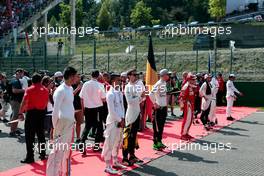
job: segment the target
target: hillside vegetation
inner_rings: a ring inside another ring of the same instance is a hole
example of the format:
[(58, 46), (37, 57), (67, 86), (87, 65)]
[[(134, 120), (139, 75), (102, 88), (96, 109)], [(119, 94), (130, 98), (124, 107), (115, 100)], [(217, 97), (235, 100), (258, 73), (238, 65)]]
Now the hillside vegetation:
[[(262, 81), (264, 72), (264, 56), (263, 49), (236, 49), (234, 52), (233, 69), (233, 73), (237, 74), (238, 80), (257, 81)], [(142, 53), (138, 52), (136, 60), (135, 53), (128, 54), (120, 53), (110, 54), (110, 61), (109, 70), (115, 72), (120, 72), (125, 71), (133, 67), (137, 67), (138, 71), (145, 71), (146, 67), (147, 52)], [(180, 74), (184, 71), (196, 71), (196, 51), (178, 51), (176, 52), (167, 52), (166, 59), (166, 68), (172, 71), (176, 71)], [(229, 73), (230, 67), (230, 50), (218, 50), (217, 61), (217, 72), (221, 72), (225, 74), (225, 77)], [(200, 51), (198, 58), (198, 72), (206, 72), (208, 69), (208, 51)], [(108, 67), (108, 54), (97, 54), (96, 67), (101, 70), (107, 71)], [(87, 74), (92, 70), (93, 66), (93, 54), (84, 54), (84, 65), (83, 69), (85, 74)], [(157, 68), (158, 70), (165, 67), (165, 52), (156, 52), (155, 57)], [(70, 60), (69, 65), (75, 66), (78, 70), (82, 70), (82, 59), (81, 55), (76, 55)], [(214, 71), (214, 66), (213, 64), (211, 70)]]

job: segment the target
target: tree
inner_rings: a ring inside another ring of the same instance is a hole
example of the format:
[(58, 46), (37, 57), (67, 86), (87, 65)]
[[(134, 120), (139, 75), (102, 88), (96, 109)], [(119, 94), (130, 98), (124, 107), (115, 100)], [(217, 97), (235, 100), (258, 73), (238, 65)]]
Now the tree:
[(76, 23), (76, 27), (78, 27), (82, 26), (83, 22), (84, 13), (83, 12), (83, 1), (81, 0), (77, 0), (76, 3), (76, 20), (77, 18)]
[(67, 4), (63, 2), (64, 3), (59, 4), (61, 9), (61, 13), (59, 14), (60, 18), (60, 22), (62, 26), (67, 26), (68, 28), (71, 24), (70, 17), (71, 13), (70, 9), (71, 9), (69, 4)]
[(135, 26), (146, 25), (150, 25), (153, 18), (151, 14), (151, 8), (146, 6), (146, 5), (142, 0), (137, 3), (132, 11), (131, 16), (130, 16), (132, 24)]
[(132, 9), (133, 9), (135, 5), (137, 0), (119, 0), (120, 6), (120, 26), (123, 27), (130, 27), (131, 25), (130, 17), (131, 15)]
[(174, 23), (180, 22), (182, 21), (186, 21), (186, 18), (188, 18), (188, 14), (187, 13), (184, 9), (183, 7), (174, 7), (169, 11), (168, 16), (169, 21), (170, 21)]
[[(184, 1), (189, 1), (187, 0), (143, 0), (146, 5), (152, 9), (151, 14), (152, 15), (154, 19), (159, 19), (161, 20), (161, 24), (165, 25), (169, 23), (180, 21), (181, 21), (181, 19), (185, 20), (187, 12), (186, 11)], [(173, 18), (175, 17), (175, 15), (177, 16), (177, 19)], [(182, 11), (184, 13), (181, 13)], [(175, 13), (179, 14), (177, 15)], [(179, 13), (177, 12), (181, 12)]]
[(211, 16), (211, 17), (216, 18), (217, 22), (218, 21), (223, 17), (225, 16), (226, 10), (226, 0), (209, 0), (209, 12)]
[(121, 18), (120, 11), (121, 4), (120, 4), (119, 0), (111, 0), (109, 6), (109, 10), (112, 20), (112, 26), (117, 27), (121, 26), (120, 25)]
[(98, 11), (100, 10), (99, 4), (95, 2), (97, 1), (95, 0), (85, 0), (82, 2), (86, 1), (85, 2), (83, 6), (84, 10), (83, 8), (83, 14), (84, 16), (83, 21), (83, 25), (89, 27), (96, 27), (96, 19), (98, 15)]
[[(71, 26), (71, 5), (69, 4), (67, 4), (63, 2), (63, 3), (60, 4), (61, 12), (59, 15), (60, 17), (60, 22), (63, 26), (67, 26), (67, 27)], [(76, 21), (76, 27), (80, 27), (82, 25), (83, 13), (83, 7), (82, 0), (77, 0), (76, 3), (76, 19), (79, 19), (77, 20)]]
[(209, 0), (185, 0), (185, 4), (184, 6), (187, 13), (187, 14), (188, 21), (193, 20), (201, 22), (208, 22), (210, 18), (209, 11), (208, 13)]
[(112, 19), (110, 14), (108, 10), (108, 2), (109, 1), (105, 0), (102, 4), (101, 8), (99, 12), (99, 14), (97, 18), (97, 24), (101, 30), (107, 30), (109, 28), (112, 23)]
[(151, 23), (154, 27), (154, 25), (159, 25), (160, 24), (160, 20), (159, 19), (155, 20), (157, 19), (153, 19), (152, 21), (151, 19)]
[(53, 27), (56, 27), (57, 25), (57, 18), (56, 20), (55, 16), (52, 16), (49, 22), (49, 25)]

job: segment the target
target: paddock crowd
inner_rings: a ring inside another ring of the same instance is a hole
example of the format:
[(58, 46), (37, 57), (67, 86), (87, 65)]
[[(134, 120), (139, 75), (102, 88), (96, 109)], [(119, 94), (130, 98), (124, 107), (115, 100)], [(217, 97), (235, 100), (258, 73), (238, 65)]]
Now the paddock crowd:
[[(105, 173), (116, 174), (121, 170), (143, 161), (136, 156), (136, 151), (140, 145), (137, 138), (137, 133), (151, 127), (147, 122), (151, 122), (153, 131), (153, 150), (163, 150), (167, 147), (162, 143), (162, 136), (167, 117), (178, 119), (182, 119), (181, 139), (186, 141), (193, 139), (189, 132), (191, 126), (202, 123), (205, 130), (212, 130), (218, 122), (215, 112), (215, 107), (227, 105), (226, 112), (227, 120), (235, 120), (232, 116), (232, 106), (238, 95), (244, 95), (234, 87), (235, 74), (230, 74), (226, 83), (221, 73), (214, 75), (207, 73), (194, 74), (190, 72), (183, 72), (179, 78), (178, 73), (169, 71), (165, 69), (160, 70), (158, 74), (158, 81), (153, 85), (145, 85), (145, 73), (132, 69), (122, 73), (113, 73), (94, 71), (88, 76), (81, 75), (73, 67), (68, 67), (62, 72), (58, 71), (54, 75), (47, 72), (34, 73), (31, 77), (24, 69), (17, 69), (12, 79), (8, 80), (4, 73), (0, 74), (1, 116), (1, 121), (10, 126), (10, 137), (20, 137), (21, 134), (25, 133), (27, 155), (21, 162), (30, 164), (34, 162), (34, 144), (36, 135), (38, 140), (39, 148), (45, 148), (47, 139), (54, 143), (78, 144), (78, 150), (85, 156), (87, 141), (93, 141), (93, 152), (100, 152), (106, 164)], [(66, 175), (70, 173), (70, 164), (71, 150), (57, 150), (53, 148), (48, 157), (46, 175)], [(43, 160), (47, 159), (46, 150), (39, 150), (39, 158)], [(25, 131), (18, 130), (18, 123), (25, 119)], [(118, 161), (118, 148), (122, 148), (123, 161)], [(182, 113), (179, 117), (175, 115), (175, 106), (179, 106)], [(9, 120), (7, 116), (10, 106), (12, 112)], [(84, 128), (81, 132), (81, 126), (84, 122)]]

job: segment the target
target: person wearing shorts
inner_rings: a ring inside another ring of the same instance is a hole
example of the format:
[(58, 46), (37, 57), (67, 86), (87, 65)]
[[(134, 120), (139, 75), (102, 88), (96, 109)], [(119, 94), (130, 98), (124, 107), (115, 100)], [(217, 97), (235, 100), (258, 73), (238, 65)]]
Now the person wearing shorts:
[[(15, 79), (11, 81), (12, 91), (11, 100), (10, 102), (12, 110), (11, 121), (17, 120), (19, 115), (20, 104), (21, 104), (24, 94), (25, 90), (22, 88), (22, 84), (21, 84), (20, 80), (22, 77), (23, 70), (21, 69), (17, 69), (15, 73)], [(15, 122), (10, 125), (10, 136), (12, 137), (16, 137), (16, 136), (21, 134), (21, 132), (17, 129), (18, 123), (19, 122)]]
[(81, 141), (80, 136), (81, 128), (81, 124), (82, 124), (84, 120), (83, 109), (82, 111), (81, 100), (79, 94), (82, 88), (83, 83), (81, 82), (81, 78), (80, 74), (78, 74), (76, 82), (77, 83), (72, 86), (74, 90), (74, 102), (73, 102), (75, 110), (76, 129), (76, 134), (77, 138), (76, 143), (80, 143)]

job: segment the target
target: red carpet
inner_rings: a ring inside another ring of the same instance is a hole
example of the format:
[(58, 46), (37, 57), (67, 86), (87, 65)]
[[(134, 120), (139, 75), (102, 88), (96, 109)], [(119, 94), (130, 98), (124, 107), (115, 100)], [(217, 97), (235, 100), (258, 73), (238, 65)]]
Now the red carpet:
[[(100, 159), (100, 154), (91, 152), (86, 153), (88, 156), (84, 158), (82, 156), (79, 152), (73, 152), (72, 163), (72, 175), (75, 176), (98, 175), (105, 175), (104, 173), (105, 163)], [(164, 152), (159, 152), (152, 150), (152, 130), (150, 129), (143, 133), (139, 133), (140, 138), (139, 141), (140, 149), (135, 153), (139, 158), (143, 159), (145, 163), (149, 162), (162, 156), (170, 152), (169, 150)], [(26, 165), (19, 167), (0, 173), (1, 176), (36, 176), (45, 175), (45, 162), (40, 161), (31, 165)], [(179, 144), (180, 142), (179, 136), (181, 128), (181, 121), (168, 121), (166, 124), (164, 133), (163, 138), (163, 142), (166, 144), (176, 143)], [(257, 111), (257, 108), (238, 107), (233, 109), (233, 117), (237, 120), (241, 119)], [(229, 125), (234, 122), (227, 121), (225, 117), (225, 108), (220, 106), (217, 110), (217, 114), (218, 122), (219, 126), (215, 127), (217, 131), (225, 126)], [(190, 132), (191, 135), (198, 139), (203, 137), (213, 132), (207, 132), (203, 129), (201, 125), (192, 125)], [(21, 153), (21, 157), (25, 156)], [(127, 170), (133, 169), (132, 167)], [(121, 151), (120, 154), (121, 157)]]

